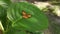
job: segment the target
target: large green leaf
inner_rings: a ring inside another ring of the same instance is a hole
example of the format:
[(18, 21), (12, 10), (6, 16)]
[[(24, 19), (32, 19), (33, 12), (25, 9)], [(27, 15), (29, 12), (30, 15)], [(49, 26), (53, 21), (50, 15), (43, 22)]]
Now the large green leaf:
[[(16, 28), (17, 29), (21, 29), (31, 31), (33, 32), (34, 30), (34, 32), (43, 30), (47, 28), (48, 26), (48, 20), (44, 13), (42, 11), (32, 4), (25, 2), (19, 2), (21, 3), (10, 4), (12, 5), (8, 8), (7, 13), (7, 15), (8, 19), (12, 21), (12, 27)], [(26, 13), (31, 15), (31, 17), (26, 19), (27, 18), (23, 18), (22, 12), (25, 11)]]

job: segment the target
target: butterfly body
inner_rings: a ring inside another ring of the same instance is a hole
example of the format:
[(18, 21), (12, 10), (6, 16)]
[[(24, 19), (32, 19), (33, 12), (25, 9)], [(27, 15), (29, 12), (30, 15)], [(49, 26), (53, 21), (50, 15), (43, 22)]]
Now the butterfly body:
[(25, 11), (22, 12), (23, 18), (30, 18), (31, 16), (31, 15), (26, 13)]

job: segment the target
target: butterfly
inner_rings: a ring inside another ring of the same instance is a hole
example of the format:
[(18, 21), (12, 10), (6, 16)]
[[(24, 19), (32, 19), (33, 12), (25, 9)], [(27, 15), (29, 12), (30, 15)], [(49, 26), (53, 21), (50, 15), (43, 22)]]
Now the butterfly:
[(31, 14), (28, 14), (24, 11), (22, 11), (23, 18), (30, 18), (31, 16)]

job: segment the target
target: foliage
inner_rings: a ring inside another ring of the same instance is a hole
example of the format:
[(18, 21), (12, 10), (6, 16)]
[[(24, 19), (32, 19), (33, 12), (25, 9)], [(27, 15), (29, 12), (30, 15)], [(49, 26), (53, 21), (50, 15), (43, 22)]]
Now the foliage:
[[(7, 7), (3, 7), (1, 4), (0, 9), (0, 14), (1, 12), (0, 17), (0, 19), (2, 24), (4, 28), (4, 32), (3, 30), (4, 34), (18, 34), (16, 33), (21, 34), (32, 34), (33, 32), (33, 34), (43, 31), (41, 30), (45, 30), (48, 26), (48, 20), (44, 13), (39, 9), (35, 6), (34, 5), (27, 2), (20, 2), (14, 3), (10, 3), (10, 1), (8, 2), (6, 2), (8, 0), (3, 1), (7, 3), (6, 4)], [(24, 16), (25, 16), (25, 17), (24, 18)], [(25, 18), (26, 17), (28, 18)], [(40, 32), (40, 34), (41, 34), (41, 33)]]

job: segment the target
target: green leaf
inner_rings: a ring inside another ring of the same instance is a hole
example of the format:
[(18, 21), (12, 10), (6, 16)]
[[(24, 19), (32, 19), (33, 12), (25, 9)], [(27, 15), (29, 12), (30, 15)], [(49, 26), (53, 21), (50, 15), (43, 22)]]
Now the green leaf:
[[(10, 4), (12, 5), (8, 8), (7, 13), (7, 15), (8, 19), (12, 21), (12, 27), (16, 28), (17, 29), (21, 29), (30, 31), (34, 32), (43, 30), (47, 28), (48, 26), (48, 20), (46, 16), (42, 11), (32, 4), (25, 2), (19, 2), (21, 3)], [(23, 18), (22, 12), (25, 11), (26, 13), (31, 15), (31, 17), (26, 19), (27, 18)]]
[(5, 8), (7, 7), (7, 3), (3, 2), (5, 1), (0, 0), (0, 6), (1, 6)]
[(6, 23), (7, 25), (6, 21), (7, 11), (6, 13), (6, 8), (4, 8), (4, 7), (0, 5), (0, 19), (4, 28), (6, 29)]
[(12, 28), (10, 29), (6, 32), (4, 33), (7, 34), (26, 34), (26, 32), (22, 30), (21, 32), (21, 30), (17, 30), (17, 29)]
[(6, 9), (0, 5), (0, 16), (1, 18), (5, 16), (6, 16)]
[(1, 0), (3, 1), (9, 5), (10, 3), (11, 5), (11, 0)]

